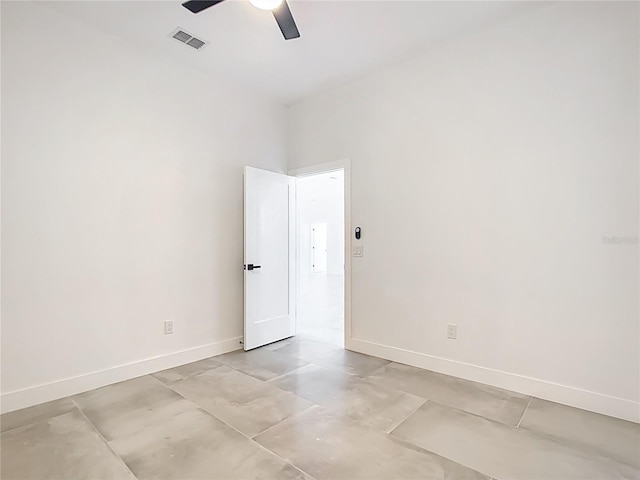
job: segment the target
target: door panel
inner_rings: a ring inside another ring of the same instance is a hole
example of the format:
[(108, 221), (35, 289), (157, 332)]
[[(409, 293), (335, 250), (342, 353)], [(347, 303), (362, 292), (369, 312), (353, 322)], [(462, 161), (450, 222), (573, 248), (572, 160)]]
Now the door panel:
[(250, 167), (244, 167), (244, 218), (245, 224), (244, 269), (244, 349), (248, 350), (295, 335), (294, 256), (294, 224), (295, 178)]

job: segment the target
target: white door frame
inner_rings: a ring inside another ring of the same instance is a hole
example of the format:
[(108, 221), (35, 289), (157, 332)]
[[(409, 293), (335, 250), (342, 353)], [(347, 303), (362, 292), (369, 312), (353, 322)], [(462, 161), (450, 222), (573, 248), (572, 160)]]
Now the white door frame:
[[(289, 170), (288, 175), (295, 177), (302, 177), (325, 173), (342, 169), (344, 173), (344, 250), (345, 248), (344, 257), (345, 266), (344, 277), (344, 348), (348, 350), (350, 346), (351, 332), (351, 235), (352, 231), (351, 224), (350, 159), (346, 158), (345, 159), (313, 165), (311, 166)], [(299, 248), (296, 248), (296, 278), (299, 278), (298, 274), (300, 267)], [(297, 309), (299, 293), (298, 283), (296, 282), (296, 307)], [(296, 238), (296, 247), (299, 240), (300, 239)]]

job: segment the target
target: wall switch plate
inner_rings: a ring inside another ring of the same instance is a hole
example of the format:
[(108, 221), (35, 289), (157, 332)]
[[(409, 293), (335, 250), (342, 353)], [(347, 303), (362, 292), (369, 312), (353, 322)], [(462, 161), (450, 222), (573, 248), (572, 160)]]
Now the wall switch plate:
[(173, 320), (166, 320), (164, 324), (164, 331), (165, 335), (169, 335), (174, 333), (173, 328)]
[(449, 339), (457, 339), (457, 325), (453, 324), (448, 324), (447, 329), (447, 335)]
[(361, 245), (356, 245), (358, 246), (353, 246), (353, 257), (363, 257), (363, 246)]

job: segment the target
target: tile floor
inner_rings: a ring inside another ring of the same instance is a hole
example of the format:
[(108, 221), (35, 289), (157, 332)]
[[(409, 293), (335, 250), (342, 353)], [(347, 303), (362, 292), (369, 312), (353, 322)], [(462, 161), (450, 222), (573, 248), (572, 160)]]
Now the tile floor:
[(302, 274), (299, 278), (300, 289), (297, 304), (297, 331), (300, 335), (327, 343), (344, 346), (344, 275), (338, 274), (328, 274), (324, 272)]
[(297, 337), (250, 352), (234, 352), (1, 416), (1, 479), (20, 479), (278, 479), (602, 479), (640, 479), (640, 425), (600, 415), (356, 353), (344, 351), (337, 346)]

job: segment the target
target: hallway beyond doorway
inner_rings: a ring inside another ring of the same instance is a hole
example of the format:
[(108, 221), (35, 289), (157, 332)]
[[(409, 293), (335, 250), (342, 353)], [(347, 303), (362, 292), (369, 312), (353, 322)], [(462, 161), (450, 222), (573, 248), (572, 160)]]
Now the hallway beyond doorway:
[(296, 180), (296, 215), (298, 254), (297, 299), (296, 315), (297, 323), (297, 334), (342, 347), (344, 346), (344, 291), (345, 244), (344, 169), (339, 169), (300, 177)]
[(344, 301), (342, 293), (344, 289), (344, 275), (321, 273), (308, 273), (300, 283), (297, 329), (297, 334), (339, 346), (344, 346)]

